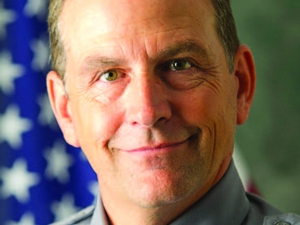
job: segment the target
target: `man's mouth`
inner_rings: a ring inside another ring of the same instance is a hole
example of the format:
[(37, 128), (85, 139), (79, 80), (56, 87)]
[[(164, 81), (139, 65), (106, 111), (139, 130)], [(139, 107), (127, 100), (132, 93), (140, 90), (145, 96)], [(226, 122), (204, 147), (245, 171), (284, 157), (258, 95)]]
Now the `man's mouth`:
[(131, 153), (145, 152), (149, 151), (150, 152), (166, 150), (171, 150), (184, 144), (190, 140), (193, 136), (190, 137), (184, 140), (176, 142), (162, 142), (158, 144), (152, 145), (147, 145), (136, 148), (128, 149), (118, 149), (121, 151)]
[(178, 146), (184, 143), (186, 140), (183, 141), (175, 143), (164, 143), (154, 146), (146, 146), (134, 149), (124, 150), (121, 151), (135, 152), (150, 151), (161, 150), (169, 148)]

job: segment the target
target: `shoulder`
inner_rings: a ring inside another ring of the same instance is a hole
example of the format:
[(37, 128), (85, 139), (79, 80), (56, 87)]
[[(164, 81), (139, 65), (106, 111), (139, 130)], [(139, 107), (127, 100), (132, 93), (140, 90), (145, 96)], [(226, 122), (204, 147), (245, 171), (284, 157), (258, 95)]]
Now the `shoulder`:
[(283, 214), (279, 215), (269, 216), (265, 217), (264, 224), (262, 225), (300, 225), (300, 216), (293, 213), (286, 213), (288, 214)]
[(282, 214), (283, 212), (273, 206), (267, 202), (267, 201), (260, 197), (256, 195), (248, 193), (246, 193), (246, 195), (249, 201), (250, 205), (250, 210), (254, 210), (252, 211), (256, 213), (265, 216)]
[(95, 207), (96, 206), (90, 206), (86, 208), (71, 216), (70, 217), (58, 222), (51, 224), (54, 225), (62, 225), (79, 224), (89, 224), (93, 215), (93, 214)]
[(255, 225), (259, 224), (268, 225), (300, 225), (300, 216), (292, 213), (284, 213), (271, 205), (263, 199), (255, 195), (254, 195), (247, 193), (247, 197), (249, 201), (250, 205), (250, 209), (248, 215), (243, 223), (243, 225)]

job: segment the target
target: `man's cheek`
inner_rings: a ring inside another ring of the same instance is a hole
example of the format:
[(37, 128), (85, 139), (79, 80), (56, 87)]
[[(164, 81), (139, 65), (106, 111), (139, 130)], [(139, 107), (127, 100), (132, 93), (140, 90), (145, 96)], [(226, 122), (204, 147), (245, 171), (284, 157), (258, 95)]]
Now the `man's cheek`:
[(184, 111), (182, 113), (185, 118), (191, 121), (192, 124), (201, 124), (206, 122), (204, 121), (211, 121), (211, 120), (214, 116), (214, 115), (217, 111), (218, 106), (218, 102), (216, 102), (216, 100), (213, 95), (203, 92), (199, 92), (192, 97), (194, 98), (190, 98), (184, 101), (183, 100), (179, 110)]
[(109, 140), (111, 140), (114, 136), (118, 130), (122, 123), (122, 117), (123, 119), (122, 113), (110, 107), (101, 107), (97, 106), (97, 107), (90, 108), (85, 110), (86, 112), (83, 118), (85, 121), (82, 122), (86, 125), (85, 126), (84, 130), (88, 133), (90, 132), (86, 138), (92, 139), (95, 143), (96, 142), (99, 147), (103, 147), (108, 145)]

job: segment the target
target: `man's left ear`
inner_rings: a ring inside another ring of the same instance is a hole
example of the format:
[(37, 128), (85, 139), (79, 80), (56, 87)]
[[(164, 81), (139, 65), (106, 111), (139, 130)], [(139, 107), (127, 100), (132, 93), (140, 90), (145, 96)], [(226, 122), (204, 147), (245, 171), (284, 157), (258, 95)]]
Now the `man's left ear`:
[(256, 75), (254, 61), (253, 56), (249, 48), (244, 45), (240, 45), (237, 52), (235, 56), (235, 63), (234, 74), (236, 79), (237, 85), (237, 124), (243, 124), (247, 120), (252, 103), (254, 95), (256, 80)]

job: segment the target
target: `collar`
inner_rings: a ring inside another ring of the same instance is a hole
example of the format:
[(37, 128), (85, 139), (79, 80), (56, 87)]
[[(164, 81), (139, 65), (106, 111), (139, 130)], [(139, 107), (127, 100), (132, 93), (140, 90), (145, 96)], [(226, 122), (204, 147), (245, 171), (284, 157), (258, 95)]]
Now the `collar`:
[[(214, 225), (223, 224), (240, 225), (249, 212), (250, 207), (249, 202), (245, 194), (244, 188), (238, 174), (233, 162), (231, 162), (227, 171), (219, 182), (206, 194), (180, 216), (171, 223), (171, 225), (181, 225), (185, 224), (204, 225)], [(94, 213), (92, 218), (91, 225), (108, 225), (106, 214), (101, 202), (101, 197), (99, 196)]]
[(109, 225), (106, 215), (105, 210), (102, 204), (101, 195), (99, 195), (97, 199), (96, 206), (94, 210), (94, 212), (91, 221), (90, 225)]
[(248, 200), (245, 194), (245, 191), (236, 169), (234, 164), (232, 160), (227, 171), (219, 182), (208, 192), (186, 211), (170, 224), (173, 225), (192, 224), (199, 225), (216, 225), (221, 224), (240, 225), (243, 221), (247, 215), (250, 209), (250, 205)]

